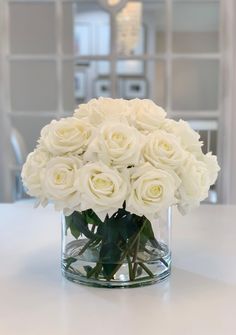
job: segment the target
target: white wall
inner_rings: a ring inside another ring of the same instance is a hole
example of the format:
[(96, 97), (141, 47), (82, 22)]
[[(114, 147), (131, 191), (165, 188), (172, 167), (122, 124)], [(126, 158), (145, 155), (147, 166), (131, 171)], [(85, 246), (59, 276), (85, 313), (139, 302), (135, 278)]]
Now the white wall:
[(221, 94), (221, 105), (222, 111), (220, 121), (219, 137), (220, 159), (221, 170), (222, 169), (219, 187), (220, 200), (225, 203), (236, 204), (236, 37), (236, 4), (235, 0), (225, 0), (222, 6), (222, 44), (223, 60), (221, 69), (223, 80)]
[(5, 33), (6, 29), (5, 12), (4, 8), (3, 3), (0, 3), (0, 191), (0, 202), (9, 202), (13, 200), (12, 183), (10, 167), (11, 162), (10, 155), (11, 151), (10, 142), (10, 121), (8, 117), (6, 112), (7, 104), (7, 92), (5, 83), (6, 75), (5, 66), (4, 62), (6, 55), (6, 44), (7, 42)]

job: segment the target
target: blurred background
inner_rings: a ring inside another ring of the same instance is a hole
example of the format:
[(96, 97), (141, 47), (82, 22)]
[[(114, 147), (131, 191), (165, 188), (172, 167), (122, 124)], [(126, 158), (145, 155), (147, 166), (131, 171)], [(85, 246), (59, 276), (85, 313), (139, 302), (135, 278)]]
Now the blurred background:
[(199, 133), (205, 144), (203, 150), (217, 153), (222, 170), (217, 184), (212, 187), (207, 201), (211, 203), (236, 203), (236, 161), (235, 150), (236, 136), (235, 132), (236, 126), (235, 106), (236, 48), (235, 0), (145, 0), (141, 1), (109, 0), (0, 0), (0, 7), (0, 202), (11, 202), (25, 197), (20, 178), (20, 171), (27, 154), (35, 147), (41, 128), (53, 119), (70, 116), (77, 105), (85, 102), (94, 97), (149, 98), (166, 109), (168, 116), (177, 120), (183, 117)]

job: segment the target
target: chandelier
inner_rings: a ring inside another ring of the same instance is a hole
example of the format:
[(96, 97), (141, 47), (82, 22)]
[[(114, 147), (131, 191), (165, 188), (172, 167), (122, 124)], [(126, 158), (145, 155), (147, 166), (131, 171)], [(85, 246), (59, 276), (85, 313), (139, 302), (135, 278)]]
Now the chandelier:
[(128, 2), (125, 6), (121, 11), (117, 13), (116, 19), (117, 27), (117, 52), (121, 54), (130, 55), (134, 50), (137, 45), (139, 40), (142, 22), (142, 2)]
[(126, 4), (128, 0), (98, 0), (101, 5), (108, 11), (111, 13), (113, 13), (117, 12)]
[(121, 0), (107, 0), (108, 5), (113, 6), (117, 5), (120, 1)]
[(142, 20), (142, 3), (139, 1), (117, 0), (99, 0), (100, 4), (109, 12), (114, 15), (111, 15), (111, 20), (116, 20), (117, 34), (116, 36), (117, 40), (117, 52), (121, 54), (130, 55), (134, 50), (139, 40), (141, 28)]

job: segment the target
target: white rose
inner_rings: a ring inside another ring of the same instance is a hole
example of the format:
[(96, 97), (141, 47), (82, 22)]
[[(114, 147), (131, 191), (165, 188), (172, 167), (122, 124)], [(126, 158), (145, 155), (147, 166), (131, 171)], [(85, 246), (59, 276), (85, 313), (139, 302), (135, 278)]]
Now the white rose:
[(122, 123), (104, 123), (98, 131), (96, 138), (92, 141), (87, 150), (84, 156), (85, 160), (90, 161), (95, 161), (102, 160), (105, 164), (119, 167), (124, 167), (130, 165), (136, 165), (139, 161), (142, 143), (141, 135), (135, 128)]
[(184, 149), (192, 153), (197, 155), (203, 151), (201, 151), (202, 143), (200, 140), (200, 136), (197, 132), (192, 129), (188, 123), (182, 120), (176, 121), (168, 119), (166, 119), (163, 123), (161, 128), (166, 131), (179, 137), (183, 148)]
[(199, 158), (201, 160), (206, 164), (209, 174), (210, 181), (210, 185), (213, 185), (217, 179), (218, 173), (220, 170), (220, 168), (217, 161), (217, 157), (210, 152), (209, 151), (206, 155), (202, 154)]
[(186, 158), (187, 154), (185, 150), (183, 150), (180, 144), (179, 138), (172, 134), (170, 134), (164, 131), (159, 130), (147, 136), (147, 140), (143, 150), (143, 155), (146, 161), (147, 161), (157, 168), (170, 168), (176, 170), (183, 162)]
[(134, 168), (131, 177), (131, 192), (126, 204), (126, 209), (132, 213), (134, 213), (140, 216), (144, 215), (146, 217), (151, 220), (156, 216), (160, 215), (161, 211), (166, 209), (170, 206), (176, 203), (175, 193), (180, 183), (178, 176), (174, 173), (170, 173), (164, 170), (158, 169), (152, 166), (148, 162), (140, 167)]
[(197, 207), (201, 201), (208, 197), (208, 191), (211, 183), (211, 179), (207, 165), (202, 161), (197, 160), (191, 153), (189, 156), (179, 170), (178, 174), (182, 182), (179, 189), (179, 198), (180, 202), (179, 204), (179, 208), (182, 213), (186, 213), (192, 208)]
[(42, 181), (44, 177), (44, 173), (46, 165), (48, 162), (50, 158), (50, 154), (46, 151), (45, 151), (38, 147), (32, 152), (27, 156), (27, 160), (23, 166), (21, 175), (23, 183), (27, 190), (27, 193), (32, 196), (40, 198), (44, 203), (43, 199), (45, 199), (45, 195), (43, 194), (42, 187)]
[(39, 144), (55, 156), (70, 153), (75, 153), (80, 154), (84, 152), (91, 138), (92, 134), (92, 129), (91, 125), (84, 120), (82, 120), (72, 117), (64, 118), (58, 121), (54, 120), (48, 125), (42, 129), (41, 134), (41, 139), (39, 140)]
[(132, 112), (135, 116), (135, 125), (137, 129), (145, 133), (148, 133), (156, 130), (160, 128), (165, 118), (166, 114), (166, 113), (163, 108), (157, 105), (152, 101), (148, 99), (144, 99), (142, 100), (138, 99), (134, 99), (129, 101), (130, 114)]
[(127, 193), (128, 189), (128, 182), (116, 169), (112, 169), (100, 162), (96, 163), (89, 163), (85, 165), (79, 170), (77, 187), (79, 188), (81, 195), (81, 210), (85, 210), (91, 208), (95, 211), (98, 216), (103, 220), (106, 214), (111, 215), (119, 208), (121, 208), (126, 198)]
[(53, 157), (46, 166), (45, 170), (44, 179), (42, 185), (44, 193), (49, 199), (54, 201), (55, 207), (57, 210), (61, 210), (65, 208), (73, 208), (79, 205), (79, 194), (78, 189), (76, 185), (76, 181), (78, 170), (82, 163), (78, 158), (70, 157)]
[(89, 113), (89, 104), (91, 104), (93, 100), (96, 100), (94, 99), (93, 99), (88, 102), (89, 103), (84, 104), (80, 104), (74, 111), (73, 117), (75, 117), (79, 119), (88, 119)]
[(100, 125), (102, 123), (106, 120), (126, 120), (126, 116), (127, 116), (129, 111), (128, 108), (128, 102), (123, 99), (118, 99), (104, 98), (100, 97), (99, 99), (94, 99), (90, 100), (87, 104), (81, 104), (78, 109), (75, 110), (74, 115), (75, 117), (80, 119), (83, 118), (88, 117), (90, 123), (96, 126)]

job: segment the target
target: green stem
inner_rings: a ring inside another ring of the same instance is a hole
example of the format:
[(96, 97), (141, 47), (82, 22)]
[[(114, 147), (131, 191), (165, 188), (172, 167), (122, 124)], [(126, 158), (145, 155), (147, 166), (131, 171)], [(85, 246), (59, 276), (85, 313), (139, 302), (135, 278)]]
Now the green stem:
[[(165, 265), (168, 269), (169, 264), (168, 266), (168, 263), (162, 258), (157, 259), (162, 263), (164, 264), (162, 265)], [(143, 259), (142, 259), (138, 257), (138, 261), (139, 260), (143, 262)], [(150, 252), (148, 253), (151, 255), (152, 255)]]
[(139, 235), (137, 239), (136, 245), (134, 253), (133, 260), (132, 260), (134, 265), (133, 268), (133, 279), (135, 279), (137, 268), (137, 261), (136, 263), (138, 251), (139, 249), (140, 235)]
[(158, 259), (168, 268), (169, 266), (167, 262), (162, 258)]
[(146, 273), (151, 277), (152, 277), (153, 279), (154, 275), (150, 269), (141, 262), (139, 262), (138, 265), (143, 268)]
[(144, 222), (141, 228), (134, 238), (130, 244), (129, 246), (129, 242), (127, 248), (124, 252), (120, 260), (120, 262), (114, 269), (108, 278), (108, 280), (110, 280), (112, 279), (114, 275), (119, 269), (123, 264), (124, 259), (126, 258), (130, 251), (131, 253), (132, 249), (140, 235), (140, 234), (144, 228), (145, 224), (145, 222)]
[[(78, 254), (79, 256), (83, 254), (90, 245), (97, 240), (98, 242), (98, 238), (96, 237), (92, 238), (83, 246), (83, 247)], [(96, 228), (96, 224), (92, 224), (91, 232), (94, 233)]]
[(129, 277), (132, 282), (134, 280), (133, 275), (132, 267), (132, 263), (129, 255), (127, 255), (127, 259), (129, 271)]
[(95, 267), (89, 272), (87, 274), (87, 278), (90, 278), (94, 273), (96, 278), (97, 275), (98, 277), (98, 275), (102, 268), (102, 264), (101, 263), (97, 263)]
[(162, 252), (164, 250), (160, 243), (158, 242), (156, 238), (152, 241), (150, 241), (154, 247), (160, 249)]
[(93, 224), (91, 230), (92, 233), (94, 233), (96, 228), (96, 224)]
[(148, 249), (144, 247), (144, 251), (148, 253), (150, 255), (152, 255), (152, 252), (148, 250)]
[(90, 245), (91, 244), (93, 244), (91, 243), (95, 241), (92, 239), (90, 239), (83, 247), (78, 254), (79, 256), (83, 254)]
[(95, 273), (94, 272), (94, 277), (97, 279), (101, 270), (102, 270), (102, 265), (101, 262), (99, 267), (98, 265), (98, 267)]

